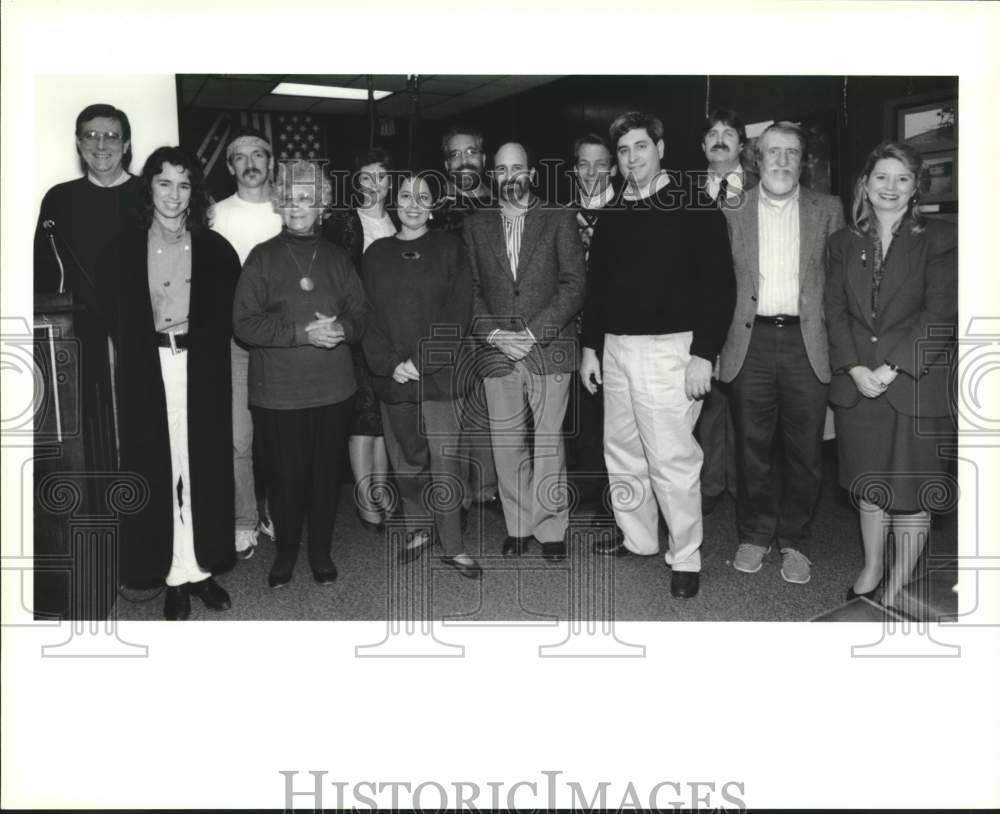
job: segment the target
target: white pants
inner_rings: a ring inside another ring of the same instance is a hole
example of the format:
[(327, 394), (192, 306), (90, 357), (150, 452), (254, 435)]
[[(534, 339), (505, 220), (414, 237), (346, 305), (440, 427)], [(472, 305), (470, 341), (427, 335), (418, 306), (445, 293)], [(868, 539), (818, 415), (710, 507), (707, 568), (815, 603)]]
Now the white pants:
[(685, 373), (690, 357), (691, 331), (671, 334), (644, 336), (606, 335), (603, 357), (604, 444), (614, 516), (624, 535), (625, 546), (635, 554), (650, 555), (659, 552), (657, 503), (669, 530), (669, 549), (664, 558), (674, 570), (696, 572), (701, 568), (699, 548), (702, 542), (700, 475), (703, 455), (693, 433), (703, 402), (687, 398), (684, 391)]
[(201, 569), (196, 558), (191, 513), (187, 418), (187, 351), (172, 353), (170, 348), (161, 348), (159, 350), (161, 373), (165, 393), (171, 460), (171, 494), (173, 505), (173, 552), (171, 568), (166, 578), (166, 585), (173, 586), (203, 581), (212, 575)]

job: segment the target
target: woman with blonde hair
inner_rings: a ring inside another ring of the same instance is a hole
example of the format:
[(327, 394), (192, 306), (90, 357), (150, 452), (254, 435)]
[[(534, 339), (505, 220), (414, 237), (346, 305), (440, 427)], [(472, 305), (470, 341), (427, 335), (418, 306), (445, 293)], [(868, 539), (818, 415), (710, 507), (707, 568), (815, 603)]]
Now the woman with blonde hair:
[[(825, 309), (833, 375), (829, 396), (834, 407), (841, 485), (850, 490), (859, 508), (865, 566), (847, 593), (848, 600), (860, 596), (874, 600), (882, 584), (881, 604), (891, 607), (911, 575), (930, 534), (930, 510), (944, 505), (940, 495), (954, 492), (938, 447), (955, 433), (948, 391), (957, 318), (957, 230), (952, 223), (923, 217), (919, 210), (922, 158), (909, 144), (883, 143), (871, 152), (855, 185), (850, 225), (829, 238)], [(889, 539), (895, 543), (891, 566), (887, 554)]]

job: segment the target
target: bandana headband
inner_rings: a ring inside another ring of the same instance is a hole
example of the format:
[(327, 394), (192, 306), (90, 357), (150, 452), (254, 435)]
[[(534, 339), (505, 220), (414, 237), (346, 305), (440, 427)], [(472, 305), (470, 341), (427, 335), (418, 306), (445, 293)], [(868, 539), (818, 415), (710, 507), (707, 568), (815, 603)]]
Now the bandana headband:
[(241, 147), (256, 147), (266, 151), (269, 155), (273, 155), (273, 151), (269, 142), (262, 138), (250, 135), (245, 135), (235, 139), (228, 145), (226, 153), (227, 161), (230, 160), (234, 152)]

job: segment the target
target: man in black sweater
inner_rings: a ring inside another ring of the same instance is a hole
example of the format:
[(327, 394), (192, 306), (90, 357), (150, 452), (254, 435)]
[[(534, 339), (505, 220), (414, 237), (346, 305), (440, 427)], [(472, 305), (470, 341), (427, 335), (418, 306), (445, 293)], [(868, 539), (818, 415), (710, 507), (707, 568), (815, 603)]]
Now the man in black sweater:
[(657, 505), (669, 528), (669, 549), (664, 559), (672, 567), (671, 592), (674, 597), (689, 598), (698, 593), (702, 528), (699, 477), (703, 456), (693, 434), (703, 398), (710, 391), (712, 369), (732, 317), (735, 299), (735, 281), (725, 218), (718, 209), (700, 207), (687, 180), (660, 169), (664, 148), (661, 122), (650, 114), (630, 112), (615, 119), (609, 133), (625, 183), (620, 200), (604, 211), (591, 242), (580, 373), (585, 387), (592, 393), (603, 383), (605, 402), (605, 454), (616, 521), (631, 552), (647, 556), (658, 553)]

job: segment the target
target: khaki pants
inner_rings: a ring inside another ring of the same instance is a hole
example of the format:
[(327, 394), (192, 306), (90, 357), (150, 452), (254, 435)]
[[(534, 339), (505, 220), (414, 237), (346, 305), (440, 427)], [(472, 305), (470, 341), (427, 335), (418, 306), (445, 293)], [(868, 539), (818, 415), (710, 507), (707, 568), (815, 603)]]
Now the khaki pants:
[(635, 554), (650, 555), (659, 552), (657, 506), (662, 512), (669, 531), (669, 549), (665, 556), (666, 562), (678, 571), (701, 571), (699, 548), (702, 542), (700, 475), (703, 453), (692, 434), (703, 404), (687, 398), (684, 391), (685, 371), (690, 358), (691, 332), (651, 336), (606, 335), (603, 358), (604, 424), (605, 455), (616, 522), (624, 534), (626, 547)]
[[(541, 375), (532, 372), (520, 361), (511, 373), (501, 377), (486, 378), (484, 382), (491, 423), (493, 450), (499, 489), (508, 535), (515, 537), (535, 537), (538, 542), (563, 542), (568, 523), (568, 501), (565, 453), (562, 429), (572, 373)], [(534, 428), (533, 438), (529, 440), (527, 432), (529, 410)]]

